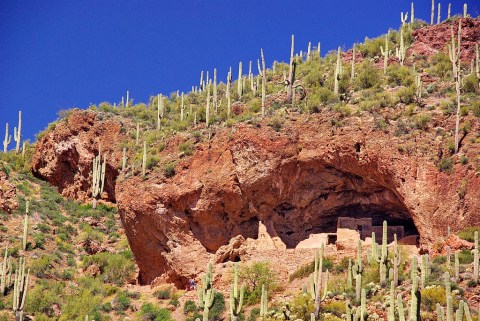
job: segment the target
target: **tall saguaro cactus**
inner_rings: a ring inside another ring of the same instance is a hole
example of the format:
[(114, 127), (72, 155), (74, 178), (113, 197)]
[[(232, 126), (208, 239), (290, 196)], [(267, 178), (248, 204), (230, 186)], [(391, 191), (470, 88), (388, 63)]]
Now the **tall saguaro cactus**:
[(434, 24), (435, 8), (435, 1), (433, 0), (431, 2), (431, 15), (430, 24), (432, 25)]
[(19, 265), (16, 271), (15, 276), (13, 298), (13, 311), (15, 315), (15, 321), (23, 321), (23, 315), (28, 286), (30, 268), (25, 275), (25, 258), (21, 257), (19, 263)]
[(328, 278), (328, 270), (326, 273), (326, 277), (323, 297), (322, 294), (322, 277), (323, 261), (324, 245), (322, 242), (319, 252), (316, 253), (315, 260), (315, 268), (313, 278), (315, 281), (311, 283), (311, 289), (312, 295), (314, 292), (314, 316), (318, 316), (320, 309), (320, 303), (325, 300), (327, 292)]
[(202, 286), (198, 288), (199, 303), (199, 307), (204, 309), (203, 316), (203, 321), (208, 321), (209, 310), (213, 306), (214, 298), (214, 291), (212, 281), (212, 263), (208, 263), (207, 271), (204, 276), (202, 280)]
[(383, 221), (383, 228), (382, 243), (382, 247), (380, 259), (378, 261), (379, 265), (380, 283), (385, 283), (387, 279), (388, 269), (388, 249), (387, 245), (388, 241), (387, 239), (388, 235), (388, 230), (387, 221)]
[(337, 52), (337, 57), (334, 75), (334, 94), (337, 95), (338, 95), (339, 91), (339, 83), (341, 72), (341, 61), (340, 56), (341, 50), (339, 46)]
[(232, 69), (230, 66), (229, 71), (227, 77), (226, 97), (227, 99), (227, 116), (228, 120), (230, 118), (231, 110), (231, 89), (232, 73)]
[(265, 109), (266, 91), (266, 71), (265, 60), (264, 56), (263, 49), (261, 49), (262, 71), (262, 98), (261, 103), (262, 101), (262, 116), (265, 116)]
[(241, 99), (243, 91), (243, 89), (242, 84), (243, 86), (242, 79), (242, 62), (239, 62), (238, 76), (237, 85), (237, 91), (239, 99)]
[(456, 91), (457, 103), (456, 123), (455, 130), (455, 153), (457, 153), (459, 149), (459, 135), (460, 101), (460, 66), (461, 44), (461, 19), (458, 19), (459, 21), (457, 45), (455, 43), (455, 38), (452, 25), (451, 32), (451, 44), (448, 45), (449, 57), (452, 64), (452, 68)]
[(20, 150), (21, 135), (22, 123), (22, 113), (20, 110), (18, 116), (19, 118), (18, 123), (18, 127), (14, 127), (14, 139), (16, 143), (16, 153), (18, 154)]
[(106, 157), (106, 154), (104, 157), (103, 163), (101, 163), (101, 147), (99, 147), (99, 154), (93, 159), (92, 186), (92, 193), (93, 201), (92, 207), (95, 209), (97, 205), (97, 197), (99, 197), (103, 191), (104, 187), (105, 179)]
[(262, 284), (261, 294), (260, 313), (260, 317), (263, 319), (261, 320), (265, 320), (268, 313), (268, 300), (267, 291), (264, 284)]
[(474, 256), (473, 266), (474, 264), (473, 273), (473, 281), (477, 283), (478, 283), (479, 271), (479, 257), (478, 238), (478, 231), (475, 231), (474, 236), (474, 248), (473, 252)]
[(382, 46), (380, 46), (381, 52), (384, 58), (384, 65), (383, 63), (384, 74), (386, 74), (388, 64), (389, 52), (389, 42), (388, 38), (389, 32), (387, 32), (387, 34), (385, 36), (385, 48)]
[(296, 64), (294, 57), (294, 35), (292, 35), (291, 40), (291, 46), (290, 61), (287, 88), (287, 96), (286, 100), (288, 104), (292, 102), (293, 90), (293, 83), (295, 78), (295, 74)]
[(235, 263), (234, 268), (234, 283), (231, 287), (230, 294), (230, 312), (231, 318), (233, 321), (237, 321), (243, 305), (244, 293), (244, 286), (242, 286), (239, 292), (238, 283), (238, 263)]
[(392, 261), (393, 269), (393, 281), (396, 287), (398, 285), (399, 275), (399, 270), (401, 263), (401, 258), (397, 240), (397, 236), (398, 235), (394, 234), (394, 250), (393, 248), (394, 256)]
[(4, 153), (6, 153), (8, 149), (8, 145), (10, 144), (11, 140), (11, 135), (9, 135), (9, 126), (7, 122), (6, 124), (5, 137), (3, 141), (3, 149)]

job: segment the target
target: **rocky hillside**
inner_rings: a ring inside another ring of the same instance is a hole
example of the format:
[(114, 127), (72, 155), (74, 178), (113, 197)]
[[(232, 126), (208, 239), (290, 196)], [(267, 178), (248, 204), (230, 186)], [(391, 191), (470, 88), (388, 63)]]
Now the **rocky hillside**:
[[(422, 297), (431, 298), (421, 306), (427, 320), (438, 318), (434, 303), (445, 304), (447, 296), (439, 279), (446, 270), (456, 277), (454, 286), (467, 289), (455, 294), (455, 306), (461, 298), (471, 305), (478, 303), (478, 288), (472, 265), (473, 226), (480, 226), (480, 177), (480, 113), (478, 57), (480, 19), (455, 17), (432, 27), (419, 20), (374, 39), (369, 39), (347, 51), (332, 52), (321, 58), (313, 51), (267, 69), (225, 83), (208, 80), (188, 94), (152, 97), (148, 103), (120, 105), (105, 102), (86, 110), (72, 109), (40, 135), (32, 152), (30, 177), (30, 154), (25, 161), (5, 153), (0, 174), (0, 208), (4, 213), (7, 235), (14, 235), (19, 248), (21, 219), (27, 199), (31, 200), (35, 234), (28, 236), (37, 242), (44, 233), (44, 249), (33, 243), (27, 252), (35, 277), (32, 292), (44, 298), (45, 305), (26, 308), (38, 320), (83, 320), (88, 313), (98, 320), (137, 318), (148, 321), (163, 313), (150, 303), (160, 303), (172, 310), (176, 321), (198, 317), (195, 293), (187, 292), (179, 301), (172, 287), (185, 290), (190, 279), (200, 280), (209, 262), (213, 263), (213, 285), (227, 295), (232, 278), (232, 262), (241, 262), (241, 280), (247, 284), (245, 300), (254, 321), (262, 283), (275, 293), (275, 302), (268, 320), (286, 320), (276, 314), (291, 315), (292, 319), (310, 320), (313, 304), (305, 290), (300, 290), (314, 270), (313, 258), (318, 246), (303, 246), (318, 235), (337, 232), (338, 217), (370, 218), (379, 227), (383, 222), (404, 227), (406, 239), (418, 235), (420, 247), (403, 245), (398, 293), (413, 301), (416, 295), (414, 262), (408, 256), (429, 253), (428, 276), (422, 282)], [(346, 300), (360, 307), (359, 288), (345, 282), (358, 246), (356, 241), (325, 246), (325, 267), (331, 272), (323, 307), (333, 321), (344, 317)], [(368, 315), (386, 318), (385, 282), (381, 276), (382, 258), (372, 259), (376, 243), (368, 238), (363, 243), (364, 262), (368, 262), (359, 285), (368, 289)], [(447, 46), (461, 22), (459, 104)], [(105, 162), (103, 188), (96, 197), (91, 184), (102, 174), (101, 163)], [(98, 175), (91, 170), (96, 156), (100, 154)], [(457, 152), (455, 144), (457, 109), (459, 119)], [(17, 179), (8, 169), (12, 163), (20, 163), (12, 173), (20, 173)], [(56, 187), (66, 199), (60, 197), (41, 179)], [(219, 320), (223, 310), (217, 305), (214, 318)], [(382, 57), (386, 43), (391, 50), (389, 57)], [(134, 281), (133, 258), (139, 268)], [(88, 205), (99, 200), (97, 210)], [(445, 255), (457, 250), (455, 259)], [(394, 245), (389, 246), (393, 261)], [(456, 234), (471, 242), (460, 241)], [(2, 246), (9, 241), (1, 237)], [(435, 289), (428, 292), (427, 283)]]

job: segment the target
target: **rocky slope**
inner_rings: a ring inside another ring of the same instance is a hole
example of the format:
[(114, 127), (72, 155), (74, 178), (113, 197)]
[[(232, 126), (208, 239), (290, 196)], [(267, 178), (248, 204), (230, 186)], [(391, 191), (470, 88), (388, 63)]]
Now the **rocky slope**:
[[(448, 146), (455, 124), (455, 115), (441, 110), (440, 103), (450, 99), (439, 90), (434, 94), (416, 100), (415, 106), (399, 102), (374, 111), (361, 109), (354, 101), (359, 97), (353, 96), (348, 106), (353, 112), (324, 107), (321, 113), (306, 115), (293, 108), (280, 108), (273, 117), (257, 117), (231, 127), (220, 125), (207, 130), (202, 123), (193, 129), (197, 132), (178, 133), (165, 140), (164, 148), (156, 148), (160, 160), (173, 160), (175, 175), (168, 173), (160, 166), (152, 166), (144, 179), (129, 166), (125, 172), (118, 171), (122, 145), (128, 138), (128, 128), (134, 128), (124, 118), (88, 111), (73, 111), (68, 118), (60, 122), (39, 141), (33, 166), (34, 173), (57, 186), (64, 196), (85, 200), (89, 199), (91, 161), (98, 151), (99, 141), (108, 155), (107, 182), (103, 199), (117, 202), (119, 212), (139, 269), (139, 283), (146, 284), (159, 280), (183, 286), (188, 278), (198, 275), (209, 261), (246, 260), (261, 246), (251, 240), (259, 237), (259, 231), (264, 225), (268, 235), (273, 238), (273, 249), (281, 244), (291, 250), (312, 234), (335, 231), (336, 219), (341, 216), (372, 217), (377, 224), (386, 219), (391, 223), (405, 226), (408, 234), (419, 234), (422, 243), (427, 246), (446, 234), (448, 225), (454, 231), (480, 223), (479, 211), (480, 181), (478, 174), (479, 165), (478, 119), (467, 111), (462, 117), (462, 123), (470, 126), (462, 134), (460, 153), (452, 156)], [(421, 52), (427, 47), (439, 50), (441, 44), (420, 45), (419, 40), (411, 46), (411, 52)], [(193, 154), (179, 151), (179, 145), (185, 142), (193, 146)], [(386, 88), (387, 95), (394, 95), (404, 87)], [(420, 28), (414, 36), (418, 39), (428, 39)], [(444, 160), (451, 162), (447, 170), (438, 170)], [(473, 21), (465, 31), (474, 30), (478, 20)], [(287, 260), (282, 251), (277, 251), (278, 260)], [(477, 37), (470, 39), (467, 52), (472, 52), (472, 45)], [(427, 122), (414, 124), (414, 120), (424, 116)], [(443, 87), (452, 87), (452, 83), (445, 82)], [(441, 29), (448, 34), (449, 26)]]

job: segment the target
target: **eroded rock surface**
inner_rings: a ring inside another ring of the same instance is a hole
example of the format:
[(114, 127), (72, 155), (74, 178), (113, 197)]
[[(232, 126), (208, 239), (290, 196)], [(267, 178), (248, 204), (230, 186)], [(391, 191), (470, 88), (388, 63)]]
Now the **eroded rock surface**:
[(7, 175), (2, 171), (0, 171), (0, 211), (10, 213), (16, 209), (17, 209), (19, 205), (16, 198), (16, 186), (8, 180)]
[[(439, 171), (433, 156), (443, 147), (435, 142), (435, 133), (424, 133), (429, 144), (408, 154), (398, 149), (401, 139), (371, 129), (369, 124), (353, 118), (350, 124), (341, 129), (328, 129), (328, 117), (311, 117), (308, 121), (302, 116), (287, 122), (279, 134), (263, 123), (259, 127), (241, 124), (232, 129), (221, 129), (209, 143), (199, 144), (194, 155), (178, 163), (175, 177), (166, 180), (158, 170), (149, 174), (146, 181), (139, 177), (119, 178), (116, 191), (119, 209), (130, 243), (140, 269), (140, 282), (148, 283), (161, 276), (164, 281), (180, 283), (188, 276), (195, 275), (211, 260), (243, 260), (250, 252), (259, 250), (259, 245), (248, 241), (259, 237), (259, 221), (263, 222), (269, 235), (282, 241), (289, 250), (312, 234), (335, 231), (337, 217), (342, 216), (371, 217), (378, 226), (385, 218), (391, 223), (407, 226), (407, 234), (419, 233), (423, 241), (434, 240), (437, 236), (446, 234), (448, 224), (454, 229), (479, 223), (478, 210), (479, 180), (473, 171), (459, 165), (451, 175)], [(458, 191), (463, 179), (468, 179), (468, 191), (460, 198)]]
[(118, 169), (121, 161), (122, 151), (119, 144), (125, 137), (125, 123), (106, 114), (76, 109), (69, 116), (55, 124), (54, 130), (49, 130), (37, 144), (37, 148), (32, 160), (32, 170), (34, 175), (43, 179), (58, 187), (60, 193), (66, 197), (87, 201), (91, 196), (92, 168), (92, 160), (98, 154), (99, 146), (101, 146), (102, 154), (107, 156), (104, 192), (100, 198), (109, 201), (115, 201), (115, 180), (118, 175)]

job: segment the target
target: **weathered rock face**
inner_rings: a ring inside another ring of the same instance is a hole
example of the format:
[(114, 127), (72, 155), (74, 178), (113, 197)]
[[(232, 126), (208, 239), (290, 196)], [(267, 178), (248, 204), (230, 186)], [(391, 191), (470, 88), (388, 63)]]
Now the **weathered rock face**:
[(0, 211), (10, 213), (18, 208), (18, 203), (16, 197), (16, 186), (10, 182), (7, 178), (6, 174), (0, 170)]
[(56, 123), (54, 130), (50, 130), (37, 144), (37, 148), (32, 161), (32, 170), (35, 176), (45, 179), (53, 185), (57, 186), (62, 195), (84, 201), (88, 200), (91, 196), (92, 166), (92, 160), (98, 153), (99, 146), (101, 146), (102, 155), (107, 155), (107, 162), (104, 191), (101, 198), (110, 201), (115, 201), (115, 180), (117, 176), (122, 152), (119, 144), (125, 137), (124, 124), (117, 119), (112, 118), (106, 114), (97, 113), (92, 111), (74, 110), (68, 117)]
[[(331, 129), (327, 116), (306, 118), (302, 116), (285, 123), (279, 134), (263, 123), (260, 127), (245, 125), (219, 131), (209, 144), (199, 144), (193, 156), (180, 162), (176, 167), (177, 175), (166, 180), (158, 170), (149, 174), (146, 181), (138, 177), (120, 178), (116, 189), (119, 211), (140, 270), (139, 282), (148, 283), (160, 276), (166, 281), (181, 283), (183, 279), (198, 273), (210, 259), (218, 262), (218, 257), (241, 259), (250, 249), (240, 249), (242, 240), (257, 237), (260, 220), (264, 222), (270, 235), (279, 237), (288, 248), (293, 248), (311, 234), (335, 230), (336, 219), (340, 216), (371, 217), (379, 225), (384, 218), (390, 223), (405, 225), (407, 234), (419, 233), (424, 242), (446, 234), (448, 224), (454, 230), (461, 227), (480, 223), (478, 198), (480, 182), (471, 168), (458, 165), (451, 175), (439, 172), (435, 163), (437, 153), (443, 149), (435, 140), (435, 133), (423, 133), (422, 141), (407, 156), (399, 146), (405, 142), (384, 132), (372, 131), (370, 124), (354, 119), (342, 129)], [(462, 178), (468, 182), (465, 194), (459, 195)], [(224, 252), (228, 248), (238, 253), (232, 256)], [(233, 237), (238, 245), (228, 244)]]

